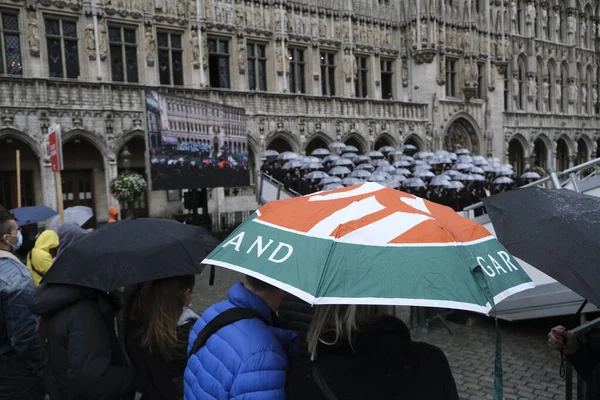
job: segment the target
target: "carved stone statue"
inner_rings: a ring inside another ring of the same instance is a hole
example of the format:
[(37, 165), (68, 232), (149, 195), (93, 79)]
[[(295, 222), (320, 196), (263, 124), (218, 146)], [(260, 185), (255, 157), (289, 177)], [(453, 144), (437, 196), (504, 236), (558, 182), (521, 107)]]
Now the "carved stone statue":
[(472, 76), (473, 74), (472, 69), (472, 65), (469, 61), (465, 60), (464, 65), (464, 75), (465, 85), (467, 86), (471, 86), (473, 85)]
[(569, 102), (572, 103), (576, 103), (578, 99), (579, 91), (579, 90), (575, 84), (575, 82), (571, 82), (569, 86)]
[(241, 28), (245, 26), (245, 13), (243, 7), (243, 3), (239, 3), (236, 5), (235, 12), (235, 23), (238, 28)]
[(327, 35), (328, 25), (326, 19), (327, 18), (323, 15), (321, 15), (319, 21), (319, 37), (324, 38), (325, 38), (329, 35)]
[(274, 29), (273, 28), (272, 23), (272, 12), (270, 7), (268, 4), (264, 4), (264, 23), (265, 29), (270, 30)]
[(30, 50), (30, 54), (33, 56), (38, 57), (40, 53), (40, 43), (38, 23), (35, 12), (28, 12), (28, 30), (27, 34), (28, 42)]
[[(314, 37), (318, 37), (319, 35), (319, 26), (318, 28), (319, 23), (317, 15), (312, 15), (311, 18), (311, 35)], [(335, 25), (338, 26), (340, 25)]]
[(407, 87), (408, 85), (408, 68), (407, 64), (405, 60), (404, 59), (402, 63), (401, 74), (403, 87)]
[(542, 29), (544, 33), (548, 24), (548, 12), (546, 8), (544, 6), (541, 11), (541, 15)]
[(560, 79), (557, 79), (556, 82), (555, 87), (556, 99), (559, 104), (562, 100), (562, 87)]
[(557, 37), (558, 36), (560, 35), (561, 21), (560, 11), (555, 11), (554, 14), (554, 29), (556, 33)]
[[(393, 47), (392, 30), (392, 28), (388, 28), (386, 31), (385, 38), (385, 43), (386, 47)], [(443, 43), (443, 41), (440, 42)]]
[(421, 32), (421, 40), (423, 43), (427, 43), (428, 41), (428, 26), (426, 21), (422, 21), (420, 26)]
[(260, 20), (261, 16), (259, 15), (260, 9), (260, 4), (256, 4), (256, 17), (255, 19), (253, 9), (251, 5), (252, 4), (247, 3), (243, 8), (246, 22), (246, 26), (256, 26), (261, 27), (262, 25)]
[[(91, 52), (95, 52), (96, 48), (95, 41), (94, 27), (92, 23), (90, 23), (86, 25), (85, 34), (85, 38), (86, 48), (91, 54)], [(95, 57), (95, 53), (93, 56)]]
[(513, 96), (514, 98), (518, 98), (520, 94), (519, 91), (519, 82), (517, 74), (516, 73), (513, 77), (512, 84), (513, 82)]
[(182, 18), (184, 18), (186, 15), (186, 11), (185, 9), (186, 5), (186, 1), (184, 0), (178, 0), (177, 3), (177, 15)]
[(309, 22), (309, 17), (308, 13), (305, 12), (302, 17), (301, 20), (301, 27), (302, 35), (306, 36), (310, 36), (310, 30), (309, 32), (310, 27)]
[(582, 103), (585, 105), (587, 105), (588, 100), (587, 91), (587, 87), (586, 85), (582, 85), (581, 92), (582, 99)]
[(511, 13), (510, 17), (511, 19), (511, 26), (512, 32), (516, 32), (518, 31), (517, 22), (517, 4), (515, 0), (512, 0), (510, 4)]
[(191, 19), (192, 19), (196, 18), (197, 14), (197, 7), (196, 0), (188, 0), (188, 7), (190, 18)]
[(410, 31), (411, 44), (414, 48), (417, 44), (417, 36), (416, 29), (414, 24), (411, 24)]
[(567, 25), (568, 33), (570, 34), (574, 34), (576, 29), (576, 19), (573, 15), (569, 15), (567, 19)]
[(596, 27), (596, 36), (599, 37), (600, 37), (600, 24), (597, 24)]
[(354, 75), (354, 70), (356, 62), (355, 61), (353, 56), (351, 55), (349, 50), (345, 50), (343, 57), (343, 66), (344, 76), (346, 81), (349, 82), (351, 81)]
[(296, 29), (298, 28), (293, 26), (292, 19), (293, 14), (291, 10), (286, 10), (284, 9), (285, 16), (284, 21), (284, 27), (283, 31), (289, 33), (287, 34), (293, 33), (295, 32), (295, 27)]
[(281, 45), (280, 44), (276, 44), (275, 48), (276, 62), (276, 66), (277, 72), (279, 75), (283, 75), (284, 63), (283, 50)]
[(205, 0), (204, 4), (205, 6), (205, 16), (206, 20), (211, 21), (215, 19), (215, 16), (213, 2), (212, 0)]
[(98, 26), (98, 37), (99, 47), (100, 57), (103, 61), (107, 56), (107, 38), (106, 27), (105, 23), (99, 21)]
[(527, 83), (528, 93), (528, 97), (532, 98), (536, 98), (537, 97), (538, 85), (533, 76), (528, 77), (528, 85)]
[(145, 26), (144, 38), (146, 57), (146, 62), (148, 66), (154, 66), (155, 60), (155, 52), (156, 50), (155, 45), (155, 41), (153, 33), (152, 26)]
[(550, 83), (546, 80), (544, 80), (543, 85), (543, 97), (546, 102), (549, 100), (550, 92)]
[(461, 44), (463, 51), (468, 52), (471, 50), (471, 39), (470, 34), (468, 30), (465, 30), (462, 35), (462, 44)]
[(592, 91), (592, 97), (593, 103), (594, 105), (598, 104), (598, 89), (597, 85), (594, 85)]
[(238, 45), (238, 68), (240, 73), (245, 73), (246, 68), (246, 64), (247, 58), (245, 45), (243, 40), (241, 40)]
[(196, 29), (192, 29), (191, 32), (191, 38), (190, 42), (192, 49), (192, 61), (194, 68), (199, 68), (200, 64), (200, 56), (199, 41), (198, 32)]
[(587, 25), (584, 19), (581, 20), (580, 29), (581, 44), (586, 44), (585, 40), (586, 36)]
[(534, 5), (531, 2), (527, 4), (526, 11), (526, 23), (530, 25), (533, 25), (535, 21), (536, 15), (536, 10)]

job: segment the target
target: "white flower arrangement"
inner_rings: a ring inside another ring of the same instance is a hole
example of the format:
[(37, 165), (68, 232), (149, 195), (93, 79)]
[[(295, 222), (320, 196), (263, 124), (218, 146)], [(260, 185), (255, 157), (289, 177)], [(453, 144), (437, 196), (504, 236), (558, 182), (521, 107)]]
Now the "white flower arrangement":
[(113, 197), (122, 202), (131, 202), (143, 194), (147, 189), (147, 183), (145, 179), (142, 175), (135, 173), (123, 173), (115, 178), (111, 183), (110, 189)]

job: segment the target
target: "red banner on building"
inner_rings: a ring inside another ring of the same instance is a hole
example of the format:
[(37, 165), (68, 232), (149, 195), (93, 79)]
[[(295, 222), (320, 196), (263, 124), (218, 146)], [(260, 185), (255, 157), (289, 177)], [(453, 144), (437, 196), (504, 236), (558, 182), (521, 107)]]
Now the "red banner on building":
[(51, 162), (52, 172), (62, 171), (64, 167), (63, 164), (61, 135), (60, 124), (52, 125), (48, 128), (49, 141), (49, 153)]

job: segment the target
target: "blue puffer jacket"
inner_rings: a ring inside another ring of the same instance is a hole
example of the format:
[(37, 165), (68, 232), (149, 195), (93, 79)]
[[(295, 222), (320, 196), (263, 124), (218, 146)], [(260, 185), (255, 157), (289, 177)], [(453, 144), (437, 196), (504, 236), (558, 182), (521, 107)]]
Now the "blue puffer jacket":
[[(293, 332), (267, 325), (259, 319), (245, 319), (224, 327), (212, 335), (201, 349), (189, 358), (184, 375), (184, 384), (185, 400), (226, 400), (230, 399), (243, 400), (285, 400), (286, 371), (288, 370), (288, 360), (295, 356), (296, 346), (296, 336)], [(273, 322), (271, 310), (264, 300), (244, 287), (242, 283), (238, 283), (229, 290), (228, 299), (209, 308), (195, 324), (190, 333), (188, 348), (189, 352), (197, 336), (204, 326), (219, 314), (232, 307), (242, 307), (249, 308), (261, 314), (266, 321)]]

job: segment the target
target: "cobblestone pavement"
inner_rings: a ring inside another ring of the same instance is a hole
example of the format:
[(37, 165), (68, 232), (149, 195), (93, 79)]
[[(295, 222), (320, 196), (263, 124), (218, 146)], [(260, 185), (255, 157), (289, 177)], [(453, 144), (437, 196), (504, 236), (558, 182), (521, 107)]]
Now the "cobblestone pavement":
[[(512, 323), (500, 321), (504, 376), (504, 399), (509, 400), (541, 400), (565, 398), (565, 381), (559, 377), (560, 356), (546, 346), (547, 332), (557, 321), (544, 321)], [(493, 321), (488, 318), (476, 316), (472, 325), (455, 324), (451, 322), (447, 323), (455, 336), (451, 336), (439, 323), (434, 322), (426, 334), (420, 329), (413, 330), (413, 339), (430, 343), (440, 347), (445, 353), (451, 366), (461, 400), (469, 400), (492, 399), (493, 373), (495, 346), (495, 331)], [(228, 288), (234, 283), (241, 280), (241, 276), (234, 272), (217, 268), (215, 286), (208, 286), (208, 271), (197, 280), (193, 304), (195, 310), (199, 313), (212, 304), (225, 298)], [(398, 316), (408, 323), (408, 309), (399, 307)]]

